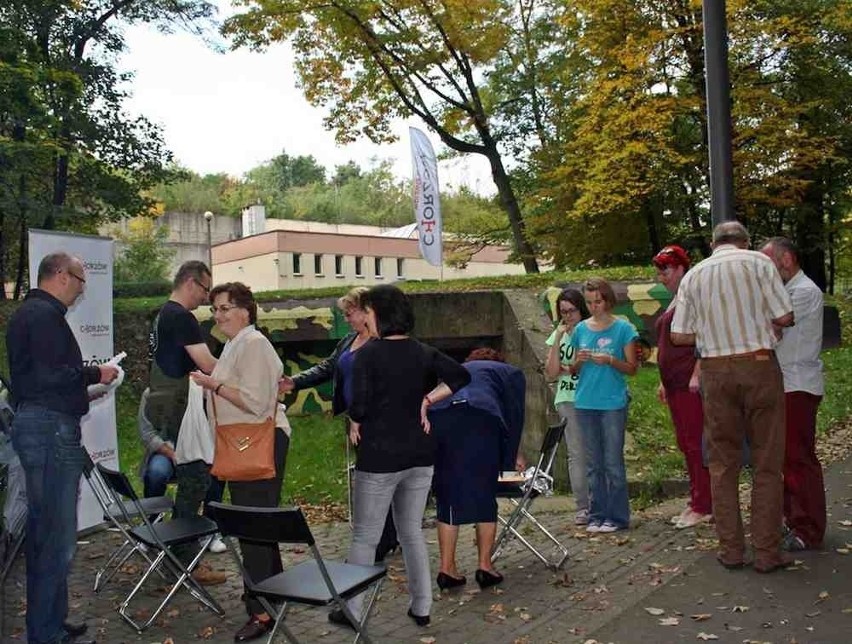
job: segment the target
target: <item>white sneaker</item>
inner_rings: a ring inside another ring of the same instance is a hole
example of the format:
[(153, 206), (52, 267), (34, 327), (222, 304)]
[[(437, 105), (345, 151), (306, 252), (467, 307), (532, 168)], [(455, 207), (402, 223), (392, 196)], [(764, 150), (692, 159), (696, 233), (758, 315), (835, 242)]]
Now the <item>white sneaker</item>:
[(586, 528), (586, 532), (591, 533), (597, 533), (601, 531), (602, 524), (598, 523), (589, 523)]
[(613, 523), (609, 521), (605, 521), (598, 529), (597, 532), (602, 533), (611, 533), (626, 529), (618, 526)]
[(215, 535), (208, 548), (209, 552), (216, 554), (220, 554), (227, 551), (227, 546), (224, 542), (219, 534)]
[(589, 513), (588, 509), (579, 509), (575, 514), (574, 521), (575, 525), (580, 526), (589, 525)]

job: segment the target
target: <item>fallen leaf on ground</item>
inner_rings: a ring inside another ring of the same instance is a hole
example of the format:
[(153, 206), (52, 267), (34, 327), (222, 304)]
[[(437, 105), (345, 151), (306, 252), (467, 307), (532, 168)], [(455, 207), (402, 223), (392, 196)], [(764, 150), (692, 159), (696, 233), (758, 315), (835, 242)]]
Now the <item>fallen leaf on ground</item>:
[(821, 611), (817, 610), (805, 614), (805, 616), (809, 618), (813, 618), (819, 616), (821, 613)]
[(674, 626), (680, 624), (680, 619), (676, 617), (667, 617), (661, 618), (658, 620), (660, 626)]
[(844, 519), (845, 520), (841, 520), (838, 522), (841, 526), (852, 527), (852, 520)]
[(821, 591), (818, 596), (818, 602), (823, 601), (824, 601), (830, 598), (830, 594), (826, 591)]
[(651, 607), (645, 607), (644, 610), (651, 615), (656, 616), (662, 615), (665, 614), (665, 610), (659, 608)]
[(735, 605), (732, 610), (732, 612), (738, 613), (736, 612), (742, 613), (746, 612), (751, 609), (750, 608), (749, 606), (737, 605)]
[(711, 633), (699, 632), (696, 638), (702, 640), (706, 641), (711, 640), (717, 640), (720, 638), (716, 635)]
[(694, 614), (690, 616), (692, 620), (699, 621), (705, 621), (711, 618), (713, 614), (706, 613), (702, 613), (700, 614)]
[(418, 640), (423, 644), (434, 644), (437, 640), (433, 637), (429, 636), (427, 637), (423, 637)]

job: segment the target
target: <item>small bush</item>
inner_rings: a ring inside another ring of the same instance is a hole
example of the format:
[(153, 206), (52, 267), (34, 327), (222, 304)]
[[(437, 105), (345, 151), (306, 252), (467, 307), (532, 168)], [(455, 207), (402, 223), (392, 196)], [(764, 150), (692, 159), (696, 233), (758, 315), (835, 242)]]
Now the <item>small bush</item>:
[(144, 297), (167, 296), (171, 293), (172, 285), (169, 281), (160, 281), (126, 282), (120, 283), (115, 283), (113, 289), (113, 294), (114, 298), (129, 298)]

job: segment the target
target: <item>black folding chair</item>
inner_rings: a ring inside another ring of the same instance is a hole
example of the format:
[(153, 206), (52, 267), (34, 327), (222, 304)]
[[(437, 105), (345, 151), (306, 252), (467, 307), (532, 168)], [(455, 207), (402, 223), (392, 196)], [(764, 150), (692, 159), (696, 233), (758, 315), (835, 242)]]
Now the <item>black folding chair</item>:
[[(107, 468), (100, 463), (95, 466), (98, 473), (115, 500), (127, 499), (135, 509), (136, 515), (143, 523), (124, 531), (138, 545), (143, 545), (151, 552), (155, 552), (156, 556), (131, 592), (119, 606), (119, 614), (140, 634), (152, 624), (178, 590), (183, 586), (194, 597), (218, 615), (223, 615), (224, 611), (208, 592), (192, 578), (191, 574), (203, 557), (217, 531), (216, 523), (203, 516), (166, 520), (152, 523), (145, 508), (124, 474)], [(146, 581), (154, 572), (176, 579), (165, 597), (146, 621), (138, 622), (131, 616), (130, 604)], [(186, 566), (172, 550), (177, 546), (197, 545), (200, 540), (202, 546)], [(127, 510), (127, 504), (118, 502), (117, 507), (126, 526), (134, 522)]]
[[(569, 557), (568, 549), (542, 524), (529, 511), (533, 501), (552, 485), (552, 477), (551, 473), (564, 428), (564, 421), (557, 425), (550, 426), (545, 434), (538, 459), (531, 477), (527, 480), (515, 483), (499, 483), (497, 497), (507, 499), (513, 504), (514, 508), (508, 518), (498, 515), (498, 519), (503, 527), (493, 546), (491, 560), (495, 561), (499, 556), (503, 547), (510, 537), (515, 537), (541, 561), (549, 568), (557, 571)], [(519, 532), (518, 527), (524, 519), (528, 520), (546, 536), (559, 553), (554, 559), (550, 559), (543, 554), (527, 539)]]
[[(152, 561), (143, 547), (128, 534), (128, 530), (143, 523), (137, 508), (139, 505), (153, 524), (161, 521), (167, 513), (173, 509), (173, 501), (166, 496), (140, 498), (137, 504), (116, 499), (100, 475), (86, 448), (81, 446), (84, 457), (84, 475), (96, 500), (102, 509), (104, 521), (113, 525), (110, 530), (119, 532), (124, 538), (123, 542), (110, 556), (104, 565), (96, 572), (93, 590), (98, 593), (118, 570), (135, 554), (143, 558), (150, 565)], [(124, 517), (129, 517), (131, 522), (127, 523)]]
[[(295, 644), (299, 641), (283, 621), (290, 602), (319, 607), (333, 605), (344, 613), (356, 630), (355, 643), (362, 639), (368, 643), (367, 622), (387, 571), (385, 566), (351, 564), (323, 560), (301, 508), (263, 508), (226, 505), (213, 501), (207, 506), (241, 571), (246, 587), (258, 600), (275, 622), (267, 641), (272, 642), (279, 627), (290, 642)], [(306, 545), (314, 557), (265, 580), (256, 581), (250, 578), (234, 545), (233, 538), (265, 543)], [(368, 589), (372, 584), (373, 588), (360, 621), (353, 614), (345, 601)], [(277, 611), (272, 604), (281, 604)]]

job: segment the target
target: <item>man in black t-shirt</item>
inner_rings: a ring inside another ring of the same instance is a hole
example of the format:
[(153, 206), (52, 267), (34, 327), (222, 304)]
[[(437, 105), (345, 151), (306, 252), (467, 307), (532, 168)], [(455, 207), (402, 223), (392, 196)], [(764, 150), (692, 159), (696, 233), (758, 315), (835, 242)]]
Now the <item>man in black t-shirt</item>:
[(174, 513), (175, 517), (187, 517), (196, 515), (205, 495), (209, 481), (208, 466), (200, 461), (179, 466), (175, 464), (175, 448), (182, 419), (187, 406), (189, 373), (197, 369), (209, 373), (217, 363), (203, 340), (200, 326), (192, 311), (207, 301), (212, 281), (208, 267), (201, 261), (188, 261), (181, 265), (174, 279), (174, 286), (170, 297), (158, 313), (152, 325), (149, 341), (149, 393), (144, 413), (154, 430), (144, 437), (148, 452), (143, 477), (146, 497), (163, 495), (170, 479), (177, 474), (178, 488)]

